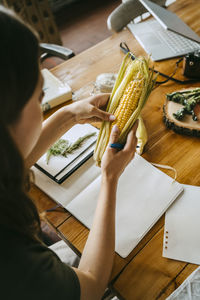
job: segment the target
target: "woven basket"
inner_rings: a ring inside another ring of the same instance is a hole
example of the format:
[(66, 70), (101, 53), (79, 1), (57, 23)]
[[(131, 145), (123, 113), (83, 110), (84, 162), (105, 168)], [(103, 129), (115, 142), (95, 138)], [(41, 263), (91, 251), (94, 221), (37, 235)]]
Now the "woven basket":
[(25, 20), (28, 23), (39, 33), (40, 41), (42, 42), (49, 43), (62, 44), (58, 30), (56, 25), (54, 19), (52, 12), (50, 8), (48, 0), (40, 0), (36, 1), (32, 0), (3, 0), (3, 4), (7, 7), (14, 9), (16, 13), (20, 15), (24, 21)]
[(57, 12), (58, 11), (64, 7), (70, 4), (81, 0), (48, 0), (48, 1), (53, 12)]

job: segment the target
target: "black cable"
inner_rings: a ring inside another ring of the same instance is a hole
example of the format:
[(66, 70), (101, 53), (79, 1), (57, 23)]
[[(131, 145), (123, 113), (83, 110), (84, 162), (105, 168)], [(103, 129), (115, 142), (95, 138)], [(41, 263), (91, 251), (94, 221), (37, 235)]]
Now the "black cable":
[(183, 59), (184, 58), (180, 58), (176, 63), (175, 69), (172, 74), (171, 76), (166, 75), (156, 70), (152, 70), (156, 73), (157, 73), (162, 76), (168, 79), (164, 80), (165, 81), (156, 81), (157, 84), (163, 84), (169, 81), (170, 80), (177, 82), (180, 82), (178, 83), (183, 82), (179, 80), (172, 77), (176, 74), (176, 72), (179, 64)]
[[(199, 79), (194, 79), (184, 80), (180, 80), (173, 77), (175, 74), (177, 70), (179, 64), (183, 59), (184, 58), (180, 58), (176, 63), (175, 68), (171, 76), (165, 74), (161, 72), (150, 68), (150, 70), (152, 70), (156, 73), (157, 73), (161, 76), (167, 78), (166, 80), (160, 81), (156, 81), (156, 84), (163, 84), (169, 81), (170, 80), (180, 84), (187, 84), (196, 82), (200, 81)], [(121, 42), (120, 44), (120, 48), (125, 54), (129, 53), (131, 58), (134, 60), (135, 58), (134, 54), (131, 52), (128, 46), (125, 42)]]

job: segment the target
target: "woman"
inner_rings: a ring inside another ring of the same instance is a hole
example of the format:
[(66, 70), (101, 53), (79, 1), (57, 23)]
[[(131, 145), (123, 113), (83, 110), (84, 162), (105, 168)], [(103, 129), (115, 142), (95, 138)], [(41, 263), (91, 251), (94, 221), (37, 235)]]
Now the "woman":
[[(112, 148), (108, 147), (102, 161), (102, 179), (100, 193), (93, 225), (91, 230), (78, 268), (72, 268), (60, 261), (56, 254), (45, 246), (40, 239), (40, 222), (37, 210), (27, 195), (25, 188), (28, 182), (26, 168), (31, 166), (49, 147), (54, 142), (76, 123), (83, 123), (95, 120), (113, 120), (113, 116), (100, 109), (106, 104), (109, 95), (103, 94), (78, 102), (60, 109), (46, 121), (42, 125), (42, 114), (41, 107), (43, 79), (41, 75), (38, 60), (39, 54), (38, 41), (35, 34), (19, 19), (10, 11), (0, 6), (0, 39), (1, 43), (0, 52), (0, 139), (1, 143), (0, 150), (0, 226), (2, 245), (0, 250), (1, 264), (1, 299), (85, 299), (89, 300), (100, 299), (106, 287), (111, 271), (114, 256), (115, 218), (115, 210), (116, 192), (118, 179), (126, 166), (133, 157), (136, 145), (135, 126), (128, 136), (127, 142), (123, 150), (119, 152)], [(111, 134), (110, 143), (117, 142), (119, 133), (115, 125)]]

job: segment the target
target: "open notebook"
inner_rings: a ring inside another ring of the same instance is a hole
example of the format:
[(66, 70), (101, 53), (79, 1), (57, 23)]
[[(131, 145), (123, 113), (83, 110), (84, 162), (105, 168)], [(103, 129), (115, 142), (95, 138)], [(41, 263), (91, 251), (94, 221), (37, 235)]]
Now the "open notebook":
[(90, 158), (93, 154), (94, 149), (97, 137), (99, 130), (93, 126), (89, 124), (76, 124), (64, 134), (61, 138), (63, 140), (68, 141), (66, 147), (75, 143), (80, 139), (84, 137), (88, 137), (82, 141), (78, 148), (73, 150), (71, 153), (67, 153), (65, 157), (61, 155), (57, 156), (52, 155), (50, 156), (46, 153), (39, 159), (35, 166), (52, 179), (58, 183), (61, 183), (75, 171)]
[[(134, 159), (128, 166), (120, 178), (117, 193), (116, 218), (116, 251), (120, 256), (124, 257), (128, 256), (133, 249), (162, 215), (181, 192), (184, 188), (178, 183), (173, 181), (173, 179), (153, 166), (140, 156), (136, 155)], [(65, 181), (59, 185), (37, 169), (33, 167), (36, 179), (36, 184), (46, 193), (70, 212), (87, 227), (91, 228), (92, 221), (94, 214), (97, 202), (100, 186), (101, 177), (99, 168), (94, 165), (93, 158), (91, 158), (85, 163)]]

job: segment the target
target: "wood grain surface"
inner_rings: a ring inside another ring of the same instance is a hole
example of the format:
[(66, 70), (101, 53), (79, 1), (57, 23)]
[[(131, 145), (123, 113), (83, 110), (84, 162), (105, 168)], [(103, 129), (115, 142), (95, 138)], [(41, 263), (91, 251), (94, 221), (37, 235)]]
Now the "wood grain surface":
[[(122, 299), (131, 300), (135, 299), (142, 300), (164, 299), (178, 287), (184, 280), (197, 266), (183, 262), (167, 259), (162, 257), (162, 250), (164, 215), (154, 226), (127, 258), (123, 259), (116, 254), (112, 273), (110, 281), (112, 287)], [(148, 132), (148, 140), (143, 157), (150, 162), (167, 164), (175, 168), (178, 173), (177, 179), (180, 183), (196, 185), (200, 185), (200, 139), (176, 134), (172, 130), (168, 130), (163, 123), (163, 113), (162, 111), (166, 93), (181, 89), (184, 87), (171, 81), (156, 87), (151, 94), (149, 99), (142, 113)], [(51, 71), (62, 80), (70, 85), (77, 99), (81, 99), (81, 96), (87, 96), (92, 92), (93, 84), (98, 74), (106, 72), (117, 72), (124, 55), (119, 48), (120, 42), (125, 41), (135, 55), (146, 55), (143, 49), (132, 36), (126, 28), (121, 32), (114, 35), (102, 42), (67, 61)], [(68, 242), (79, 255), (82, 252), (88, 235), (88, 229), (67, 212), (60, 208), (53, 212), (45, 214), (46, 219), (55, 227), (64, 240)], [(200, 21), (199, 17), (200, 7), (200, 1), (190, 0), (178, 0), (168, 8), (175, 12), (194, 30), (200, 35)], [(55, 206), (55, 203), (34, 185), (31, 190), (31, 196), (35, 200), (41, 214), (50, 207)], [(169, 75), (173, 72), (177, 58), (164, 61), (154, 63), (155, 69)], [(185, 79), (182, 75), (182, 67), (180, 63), (176, 76), (178, 79)], [(172, 177), (174, 175), (168, 170), (162, 170)], [(191, 86), (200, 86), (199, 82)], [(47, 118), (55, 109), (46, 115)]]

